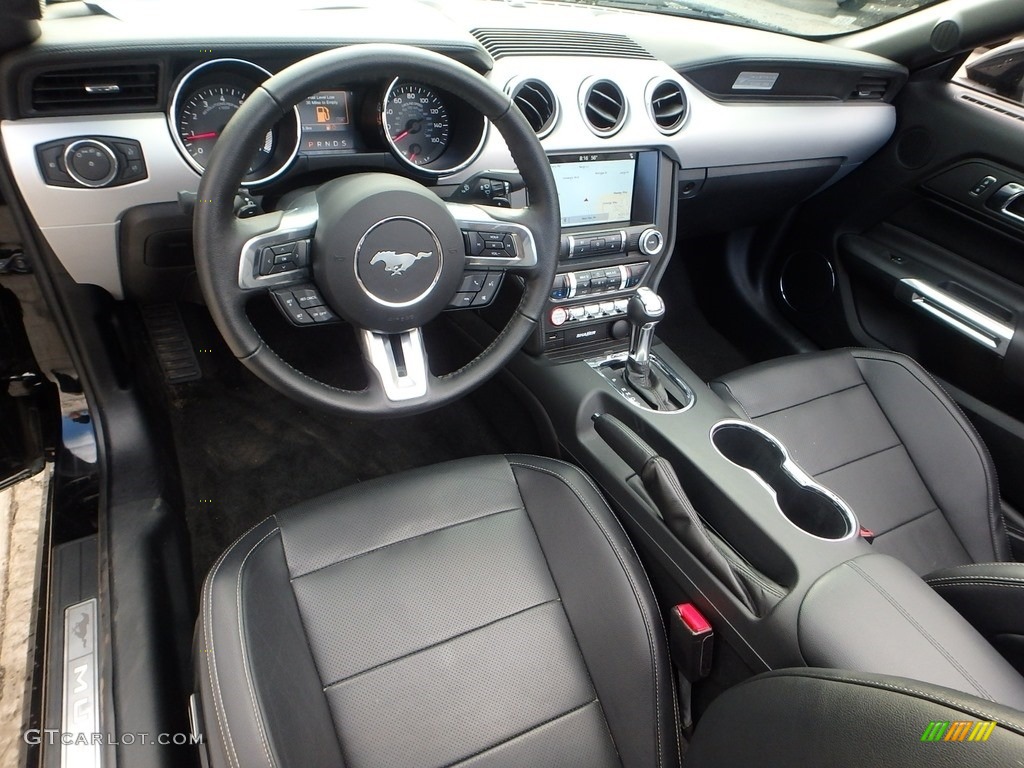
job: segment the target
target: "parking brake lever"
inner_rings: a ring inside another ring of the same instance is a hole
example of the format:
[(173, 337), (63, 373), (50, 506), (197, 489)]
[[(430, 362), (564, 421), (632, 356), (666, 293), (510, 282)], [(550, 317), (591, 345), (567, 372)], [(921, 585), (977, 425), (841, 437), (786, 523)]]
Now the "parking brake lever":
[(634, 432), (613, 416), (606, 414), (594, 414), (592, 418), (597, 432), (602, 438), (638, 476), (668, 526), (686, 548), (750, 610), (756, 615), (761, 615), (770, 603), (771, 596), (747, 574), (740, 571), (713, 540), (696, 510), (683, 490), (672, 465)]

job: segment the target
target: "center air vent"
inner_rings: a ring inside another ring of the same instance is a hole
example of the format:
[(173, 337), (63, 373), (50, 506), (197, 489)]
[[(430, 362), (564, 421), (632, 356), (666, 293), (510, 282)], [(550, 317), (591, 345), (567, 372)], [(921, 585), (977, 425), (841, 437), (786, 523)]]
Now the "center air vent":
[(672, 134), (678, 131), (686, 118), (687, 110), (687, 99), (682, 87), (678, 82), (671, 80), (664, 80), (650, 89), (647, 104), (652, 121), (663, 134)]
[(520, 82), (512, 88), (511, 93), (512, 100), (524, 115), (539, 138), (547, 136), (554, 127), (557, 119), (558, 104), (551, 90), (544, 82), (534, 79), (529, 79)]
[(91, 113), (127, 111), (158, 106), (159, 66), (155, 64), (128, 64), (94, 65), (43, 72), (35, 76), (31, 90), (31, 108), (38, 112), (59, 113), (70, 113), (87, 111)]
[(879, 100), (883, 99), (889, 86), (890, 82), (888, 78), (875, 76), (865, 75), (857, 82), (856, 86), (850, 96), (851, 99), (858, 100)]
[(627, 113), (627, 105), (622, 92), (618, 86), (609, 80), (596, 80), (584, 85), (581, 103), (584, 118), (595, 134), (602, 136), (609, 136), (617, 132), (621, 128)]

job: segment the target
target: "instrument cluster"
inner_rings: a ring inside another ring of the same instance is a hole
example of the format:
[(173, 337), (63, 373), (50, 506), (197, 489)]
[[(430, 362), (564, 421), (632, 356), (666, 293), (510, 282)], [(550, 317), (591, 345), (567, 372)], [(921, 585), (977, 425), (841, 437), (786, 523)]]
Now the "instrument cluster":
[[(423, 176), (439, 176), (455, 172), (469, 165), (483, 148), (488, 124), (484, 117), (452, 94), (427, 84), (396, 78), (379, 84), (349, 88), (344, 85), (309, 95), (268, 131), (257, 146), (251, 147), (252, 157), (244, 183), (254, 186), (271, 182), (295, 167), (299, 158), (317, 159), (318, 167), (345, 156), (389, 153), (403, 166)], [(174, 86), (168, 113), (168, 123), (175, 145), (192, 168), (201, 175), (224, 128), (245, 101), (272, 73), (248, 60), (224, 58), (204, 62), (185, 71)]]

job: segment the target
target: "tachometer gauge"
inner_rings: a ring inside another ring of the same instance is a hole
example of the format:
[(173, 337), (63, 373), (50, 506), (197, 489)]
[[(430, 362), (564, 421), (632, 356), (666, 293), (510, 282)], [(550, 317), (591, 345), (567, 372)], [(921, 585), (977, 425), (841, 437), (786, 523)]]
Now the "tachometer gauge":
[(448, 147), (450, 131), (450, 118), (448, 108), (434, 89), (415, 82), (396, 80), (391, 85), (385, 95), (382, 106), (382, 127), (389, 144), (400, 158), (417, 167), (426, 166), (441, 156)]
[[(175, 86), (167, 119), (174, 143), (190, 166), (201, 174), (205, 169), (221, 133), (246, 100), (271, 75), (268, 71), (250, 62), (238, 59), (214, 59), (200, 63), (184, 73)], [(245, 186), (265, 183), (287, 171), (299, 150), (299, 116), (296, 108), (276, 123), (251, 150), (250, 164), (242, 181)]]
[[(177, 123), (178, 134), (187, 153), (201, 169), (205, 168), (211, 151), (221, 132), (249, 94), (243, 87), (227, 85), (211, 85), (203, 87), (187, 96), (178, 108)], [(273, 129), (266, 135), (246, 173), (253, 174), (267, 165), (273, 154), (275, 139)]]

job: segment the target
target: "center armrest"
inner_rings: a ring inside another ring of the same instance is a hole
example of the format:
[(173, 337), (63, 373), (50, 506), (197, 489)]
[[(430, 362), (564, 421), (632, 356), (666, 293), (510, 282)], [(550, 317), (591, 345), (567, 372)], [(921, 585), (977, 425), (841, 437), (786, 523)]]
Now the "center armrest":
[(972, 564), (938, 570), (924, 577), (926, 583), (930, 586), (1001, 652), (1020, 671), (1024, 671), (1024, 563), (1005, 562)]
[(834, 667), (908, 677), (958, 690), (1024, 710), (1024, 679), (986, 639), (906, 565), (884, 554), (868, 554), (845, 562), (824, 574), (808, 591), (801, 606), (798, 627), (801, 652), (811, 666)]

